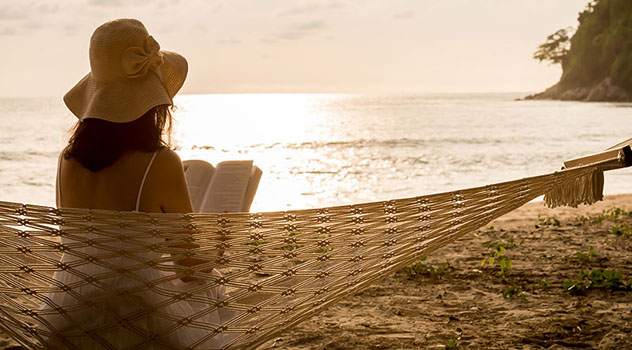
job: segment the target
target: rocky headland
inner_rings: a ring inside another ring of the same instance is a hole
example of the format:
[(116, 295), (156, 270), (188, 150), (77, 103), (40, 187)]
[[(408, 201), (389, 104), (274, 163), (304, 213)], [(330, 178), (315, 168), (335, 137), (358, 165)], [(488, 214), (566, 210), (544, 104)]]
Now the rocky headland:
[(547, 99), (599, 102), (609, 101), (614, 102), (632, 102), (632, 0), (592, 0), (579, 15), (577, 29), (564, 28), (548, 36), (546, 42), (540, 45), (534, 55), (535, 59), (553, 64), (561, 64), (562, 74), (558, 83), (542, 92), (524, 98), (540, 100)]
[(526, 100), (557, 100), (574, 101), (597, 102), (632, 102), (632, 94), (620, 87), (613, 84), (609, 78), (605, 78), (599, 83), (593, 86), (569, 88), (565, 89), (558, 84), (554, 85), (540, 93), (529, 95), (524, 98)]

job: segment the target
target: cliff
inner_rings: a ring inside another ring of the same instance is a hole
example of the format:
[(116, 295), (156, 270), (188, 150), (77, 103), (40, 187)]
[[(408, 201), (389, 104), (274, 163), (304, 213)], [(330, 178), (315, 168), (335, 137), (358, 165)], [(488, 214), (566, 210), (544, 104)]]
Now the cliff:
[[(567, 43), (562, 42), (568, 38), (555, 37), (556, 41), (552, 41), (551, 35), (549, 41), (541, 46), (534, 57), (541, 60), (548, 60), (562, 65), (563, 72), (559, 82), (542, 93), (527, 96), (526, 99), (550, 99), (592, 101), (632, 101), (632, 0), (596, 0), (588, 4), (587, 8), (579, 14), (577, 29)], [(566, 44), (570, 45), (569, 50), (560, 50)]]
[(589, 86), (570, 88), (562, 88), (559, 83), (554, 85), (542, 92), (524, 97), (527, 100), (563, 100), (574, 101), (597, 102), (628, 102), (632, 101), (632, 97), (630, 93), (624, 89), (618, 86), (612, 84), (610, 78), (606, 78), (599, 83), (593, 86)]

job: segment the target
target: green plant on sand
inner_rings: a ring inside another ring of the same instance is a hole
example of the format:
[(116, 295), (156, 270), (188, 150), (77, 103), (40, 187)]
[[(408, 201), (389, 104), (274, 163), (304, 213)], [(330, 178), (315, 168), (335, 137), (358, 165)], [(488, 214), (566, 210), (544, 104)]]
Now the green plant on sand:
[(553, 217), (542, 217), (539, 213), (538, 215), (538, 219), (539, 225), (536, 225), (536, 228), (539, 228), (541, 226), (549, 226), (560, 227), (561, 223), (557, 218)]
[(439, 266), (435, 267), (430, 264), (425, 263), (427, 256), (423, 256), (420, 260), (412, 264), (405, 267), (401, 270), (405, 273), (410, 276), (426, 276), (435, 277), (443, 274), (447, 271), (449, 266), (446, 264), (440, 264)]
[(582, 293), (590, 289), (602, 289), (614, 291), (617, 290), (632, 290), (632, 280), (625, 281), (621, 272), (614, 270), (604, 270), (596, 269), (589, 272), (584, 270), (580, 271), (575, 279), (566, 279), (564, 282), (563, 287), (568, 291), (575, 293)]
[(508, 240), (504, 242), (500, 240), (492, 241), (488, 241), (481, 244), (489, 250), (485, 258), (481, 261), (481, 266), (496, 266), (499, 270), (497, 274), (500, 277), (505, 277), (505, 272), (512, 270), (512, 263), (510, 259), (504, 254), (506, 250), (515, 248), (517, 246), (514, 242), (513, 238), (509, 238)]
[(458, 350), (461, 348), (458, 346), (457, 339), (451, 338), (445, 346), (444, 348), (447, 350)]
[(579, 252), (575, 253), (572, 257), (582, 263), (587, 263), (591, 261), (592, 259), (597, 258), (597, 253), (594, 247), (590, 246), (588, 252)]

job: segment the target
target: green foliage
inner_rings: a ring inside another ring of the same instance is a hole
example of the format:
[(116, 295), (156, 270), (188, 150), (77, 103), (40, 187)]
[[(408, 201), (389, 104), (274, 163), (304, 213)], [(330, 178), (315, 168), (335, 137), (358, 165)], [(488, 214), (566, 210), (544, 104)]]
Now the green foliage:
[(525, 295), (525, 291), (523, 290), (522, 286), (518, 285), (511, 285), (507, 287), (507, 288), (502, 294), (504, 299), (512, 298)]
[(630, 211), (630, 212), (618, 207), (613, 207), (605, 212), (605, 213), (608, 217), (609, 220), (614, 222), (625, 217), (632, 217), (632, 211)]
[(451, 338), (445, 346), (445, 349), (448, 350), (459, 350), (460, 348), (458, 345), (457, 340), (453, 338)]
[(581, 262), (583, 263), (587, 263), (591, 261), (592, 259), (597, 257), (597, 255), (596, 251), (593, 246), (590, 246), (588, 253), (580, 252), (575, 253), (575, 257)]
[(632, 281), (624, 281), (622, 273), (615, 270), (604, 270), (596, 269), (589, 272), (582, 270), (575, 279), (566, 279), (563, 285), (564, 289), (576, 293), (581, 293), (587, 290), (592, 289), (623, 290), (632, 290)]
[(628, 218), (632, 217), (632, 211), (627, 211), (618, 207), (614, 207), (610, 209), (597, 216), (596, 221), (599, 225), (605, 219), (613, 223), (613, 226), (608, 230), (613, 234), (619, 237), (625, 237), (629, 238), (632, 237), (632, 227), (629, 223), (624, 221), (627, 217)]
[(549, 282), (545, 280), (540, 279), (536, 279), (534, 282), (540, 286), (541, 288), (546, 289), (549, 287)]
[(540, 215), (538, 215), (538, 218), (539, 224), (545, 226), (543, 225), (549, 226), (560, 227), (561, 225), (561, 223), (557, 218), (553, 217), (543, 217)]
[(611, 232), (617, 236), (624, 236), (628, 238), (632, 237), (632, 228), (628, 223), (622, 222), (624, 223), (615, 223), (611, 229)]
[(446, 273), (448, 268), (447, 264), (441, 264), (437, 267), (425, 263), (427, 256), (423, 256), (419, 261), (413, 264), (406, 266), (401, 270), (410, 276), (426, 276), (435, 277), (442, 274)]
[(512, 270), (512, 264), (510, 259), (506, 256), (504, 254), (506, 250), (516, 248), (513, 238), (509, 238), (506, 242), (500, 241), (488, 241), (483, 243), (483, 246), (488, 249), (488, 254), (482, 261), (480, 265), (484, 267), (486, 265), (499, 267), (498, 276), (505, 278), (505, 272)]
[(586, 9), (580, 13), (578, 18), (579, 24), (576, 31), (570, 39), (570, 49), (566, 49), (568, 30), (561, 30), (549, 36), (546, 42), (540, 46), (534, 55), (536, 59), (550, 61), (554, 63), (562, 63), (563, 73), (559, 83), (563, 89), (595, 85), (609, 76), (612, 83), (632, 92), (632, 0), (595, 0), (587, 5)]
[(546, 42), (540, 45), (534, 54), (533, 57), (541, 62), (544, 61), (550, 61), (551, 64), (562, 64), (564, 67), (564, 61), (568, 54), (570, 47), (570, 39), (573, 28), (572, 27), (561, 29), (548, 36)]

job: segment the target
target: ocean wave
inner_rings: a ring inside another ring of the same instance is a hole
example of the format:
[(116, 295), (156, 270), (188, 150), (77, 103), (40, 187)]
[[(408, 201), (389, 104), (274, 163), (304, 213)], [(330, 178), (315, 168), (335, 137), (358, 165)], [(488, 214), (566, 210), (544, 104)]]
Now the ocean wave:
[[(410, 147), (412, 148), (421, 147), (435, 147), (443, 145), (495, 145), (509, 142), (499, 138), (474, 138), (452, 137), (444, 137), (442, 138), (433, 138), (413, 139), (409, 138), (385, 139), (363, 139), (351, 140), (329, 141), (310, 141), (295, 143), (286, 143), (278, 142), (267, 144), (261, 143), (245, 146), (241, 146), (245, 149), (289, 149), (293, 150), (306, 149), (337, 148), (345, 149), (348, 148), (360, 148), (364, 147), (385, 148)], [(193, 145), (191, 149), (216, 150), (216, 147), (209, 145)], [(226, 152), (229, 150), (223, 149), (221, 150)]]

